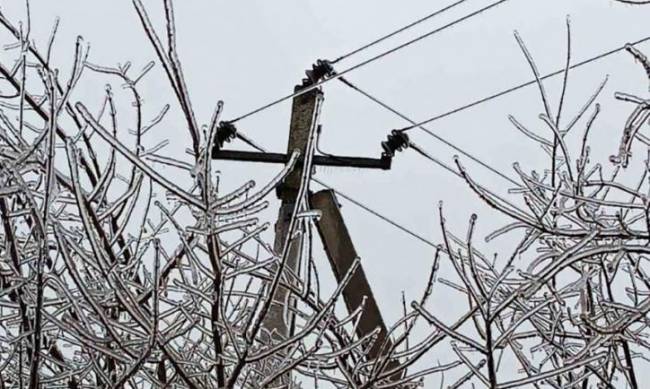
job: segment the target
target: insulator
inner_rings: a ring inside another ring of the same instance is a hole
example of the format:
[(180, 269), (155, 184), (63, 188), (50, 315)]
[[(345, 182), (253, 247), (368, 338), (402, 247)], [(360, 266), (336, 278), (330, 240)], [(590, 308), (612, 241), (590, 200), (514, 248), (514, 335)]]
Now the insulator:
[(303, 79), (303, 86), (313, 85), (319, 82), (324, 78), (332, 76), (335, 72), (329, 61), (325, 60), (317, 60), (315, 64), (313, 64), (311, 69), (305, 72), (307, 78)]
[(384, 151), (383, 156), (393, 157), (396, 151), (401, 151), (407, 148), (409, 144), (409, 140), (408, 136), (405, 132), (397, 130), (392, 130), (390, 135), (387, 136), (387, 141), (382, 142), (381, 145)]
[(217, 128), (216, 141), (216, 145), (217, 149), (221, 149), (226, 142), (229, 142), (236, 137), (236, 133), (237, 131), (235, 126), (232, 122), (222, 121)]

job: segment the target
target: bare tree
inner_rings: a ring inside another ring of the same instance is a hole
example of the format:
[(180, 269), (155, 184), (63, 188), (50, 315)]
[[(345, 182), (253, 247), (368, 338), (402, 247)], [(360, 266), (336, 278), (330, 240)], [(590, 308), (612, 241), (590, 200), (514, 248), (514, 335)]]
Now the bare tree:
[[(490, 260), (475, 249), (472, 240), (476, 216), (471, 217), (466, 240), (457, 239), (447, 231), (441, 209), (441, 221), (447, 253), (461, 282), (452, 286), (465, 294), (472, 308), (462, 320), (472, 319), (480, 340), (447, 326), (448, 334), (458, 343), (453, 349), (468, 369), (490, 388), (508, 388), (528, 385), (558, 387), (641, 387), (634, 364), (645, 359), (647, 328), (646, 316), (650, 307), (647, 295), (650, 284), (645, 271), (650, 227), (647, 196), (648, 159), (632, 165), (632, 149), (646, 148), (650, 143), (639, 131), (647, 124), (650, 113), (646, 99), (618, 92), (616, 98), (635, 105), (624, 127), (617, 153), (604, 165), (593, 163), (588, 143), (590, 132), (600, 113), (600, 105), (595, 103), (607, 80), (603, 81), (571, 120), (562, 120), (564, 98), (571, 66), (570, 43), (559, 104), (553, 108), (533, 59), (520, 37), (515, 35), (537, 80), (543, 108), (538, 118), (548, 136), (535, 132), (513, 116), (508, 117), (515, 128), (541, 147), (548, 156), (550, 169), (528, 171), (517, 163), (513, 164), (522, 184), (512, 192), (522, 194), (525, 209), (496, 195), (475, 181), (457, 158), (456, 165), (470, 188), (490, 207), (512, 219), (511, 223), (488, 235), (487, 241), (503, 235), (513, 238), (517, 229), (524, 234), (515, 251), (503, 258)], [(503, 379), (498, 375), (500, 360), (509, 356), (517, 361), (526, 377), (513, 380)], [(620, 172), (635, 168), (640, 175), (633, 185), (625, 184)], [(648, 72), (650, 63), (640, 51), (628, 44), (627, 48)], [(414, 305), (431, 323), (441, 329), (445, 326), (439, 319)], [(568, 134), (578, 131), (579, 126), (584, 128), (575, 145), (570, 144)], [(485, 374), (473, 364), (485, 363), (487, 367)], [(481, 358), (474, 362), (467, 354)]]
[[(647, 181), (649, 165), (631, 153), (650, 144), (641, 131), (650, 117), (648, 100), (620, 92), (616, 97), (634, 106), (607, 174), (606, 166), (590, 162), (589, 133), (601, 110), (596, 102), (605, 83), (601, 84), (570, 121), (562, 116), (571, 57), (568, 53), (561, 100), (553, 110), (534, 62), (522, 40), (516, 36), (537, 80), (544, 109), (539, 118), (548, 136), (537, 134), (511, 115), (512, 125), (547, 152), (550, 169), (530, 172), (515, 164), (521, 184), (512, 190), (523, 198), (524, 210), (480, 185), (457, 159), (458, 172), (481, 200), (513, 221), (486, 238), (523, 236), (515, 251), (494, 259), (482, 254), (474, 245), (475, 214), (463, 239), (449, 231), (440, 206), (440, 223), (444, 239), (432, 255), (431, 271), (420, 299), (404, 305), (404, 316), (391, 326), (378, 358), (371, 358), (368, 351), (376, 346), (378, 330), (360, 338), (355, 330), (365, 306), (337, 315), (342, 291), (358, 267), (359, 259), (332, 292), (325, 293), (312, 253), (312, 229), (318, 217), (306, 200), (317, 133), (313, 128), (304, 157), (294, 153), (287, 165), (259, 187), (249, 180), (230, 193), (220, 190), (221, 175), (212, 167), (211, 150), (218, 138), (222, 103), (218, 102), (211, 118), (205, 122), (195, 116), (177, 50), (172, 0), (164, 0), (165, 32), (156, 32), (141, 1), (132, 2), (176, 100), (174, 107), (146, 107), (139, 89), (155, 62), (135, 72), (130, 63), (117, 66), (93, 63), (81, 36), (76, 41), (72, 67), (65, 78), (50, 60), (57, 24), (42, 52), (30, 35), (29, 21), (15, 24), (0, 12), (0, 23), (15, 42), (6, 47), (14, 59), (1, 64), (0, 136), (0, 387), (134, 387), (317, 387), (406, 388), (420, 386), (427, 375), (452, 376), (451, 389), (476, 384), (491, 388), (534, 387), (577, 388), (639, 386), (635, 365), (648, 346), (646, 315), (650, 309), (650, 283), (645, 268), (649, 256), (650, 222)], [(292, 212), (287, 237), (279, 252), (263, 239), (269, 224), (260, 221), (259, 213), (270, 205), (266, 198), (301, 159), (305, 166), (297, 203)], [(190, 143), (189, 158), (161, 153), (167, 142), (152, 144), (148, 135), (162, 127), (171, 109), (180, 109)], [(437, 314), (427, 303), (437, 285), (462, 293), (469, 307), (455, 322)], [(98, 106), (76, 100), (76, 87), (91, 77), (105, 77), (127, 89), (127, 105), (107, 87)], [(265, 332), (263, 324), (280, 288), (297, 303), (282, 307), (292, 329), (288, 336)], [(286, 267), (289, 246), (299, 241), (303, 270), (299, 275)], [(621, 170), (640, 170), (635, 187), (619, 181)], [(442, 265), (455, 268), (457, 280), (439, 279), (436, 272)], [(178, 170), (175, 181), (157, 172), (157, 164)], [(631, 45), (627, 50), (649, 71), (650, 62)], [(503, 372), (502, 365), (508, 358), (519, 364), (519, 372)], [(583, 129), (578, 145), (569, 144), (567, 134)], [(415, 328), (424, 329), (425, 337), (417, 338)]]

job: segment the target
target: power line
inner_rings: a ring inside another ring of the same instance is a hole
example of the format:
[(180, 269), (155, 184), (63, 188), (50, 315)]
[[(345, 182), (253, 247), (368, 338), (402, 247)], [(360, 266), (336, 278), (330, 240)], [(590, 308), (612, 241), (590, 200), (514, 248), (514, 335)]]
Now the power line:
[(396, 222), (384, 215), (378, 212), (366, 205), (348, 195), (345, 194), (338, 190), (315, 178), (311, 180), (328, 189), (331, 189), (338, 195), (353, 204), (369, 213), (385, 222), (402, 231), (414, 238), (432, 247), (437, 247), (437, 245), (430, 240), (400, 224)]
[[(415, 123), (408, 127), (400, 130), (402, 131), (408, 131), (413, 129), (433, 122), (452, 115), (495, 99), (532, 85), (536, 84), (537, 80), (536, 79), (512, 87), (502, 91), (477, 100), (462, 106), (432, 117), (423, 121)], [(627, 44), (582, 61), (569, 67), (572, 70), (602, 59), (624, 50)], [(561, 69), (541, 77), (540, 80), (545, 80), (564, 73), (565, 69)], [(636, 45), (644, 43), (650, 40), (650, 36), (648, 36), (630, 44), (632, 45)]]
[[(429, 135), (468, 158), (509, 182), (519, 187), (520, 184), (505, 174), (494, 168), (473, 155), (452, 143), (446, 139), (436, 134), (432, 131), (422, 125), (416, 126)], [(394, 108), (390, 106), (371, 94), (361, 89), (357, 86), (344, 78), (340, 78), (339, 80), (349, 87), (361, 94), (372, 101), (406, 121), (414, 125), (416, 124), (416, 122)], [(444, 168), (449, 169), (448, 167), (444, 166)], [(452, 168), (452, 172), (456, 173)]]
[[(505, 95), (535, 84), (537, 80), (533, 80), (507, 89), (438, 115), (421, 122), (416, 122), (402, 113), (375, 96), (365, 91), (345, 78), (340, 76), (339, 80), (346, 85), (383, 108), (410, 123), (412, 125), (401, 130), (402, 131), (408, 131), (415, 128), (418, 128), (439, 141), (509, 182), (519, 187), (521, 184), (459, 147), (425, 127), (425, 125), (487, 102)], [(613, 49), (570, 66), (570, 69), (575, 69), (605, 58), (624, 50), (628, 44)], [(550, 73), (539, 79), (544, 80), (562, 74), (566, 70), (563, 69)], [(631, 45), (638, 45), (650, 40), (650, 36), (634, 41)], [(455, 173), (457, 173), (452, 169), (438, 161), (434, 161), (442, 167)]]
[(489, 5), (472, 12), (441, 27), (435, 29), (406, 42), (391, 49), (383, 52), (373, 57), (348, 68), (328, 78), (273, 101), (238, 117), (229, 121), (232, 123), (242, 120), (292, 98), (302, 95), (320, 87), (326, 83), (339, 78), (348, 73), (358, 69), (418, 42), (463, 22), (471, 18), (479, 15), (509, 0), (499, 0)]
[(468, 0), (460, 0), (441, 9), (435, 11), (431, 13), (388, 34), (382, 36), (358, 48), (340, 56), (331, 62), (333, 64), (348, 58), (382, 42), (424, 22), (449, 10), (463, 3)]
[[(428, 153), (422, 148), (413, 142), (409, 142), (409, 148), (413, 149), (419, 154), (434, 163), (442, 167), (446, 170), (452, 173), (463, 180), (467, 181), (463, 175), (446, 164)], [(509, 206), (513, 209), (523, 214), (527, 213), (519, 207), (508, 200), (497, 194), (485, 188), (480, 187), (480, 190), (489, 194), (500, 201)], [(519, 183), (517, 186), (521, 186)]]
[[(328, 185), (322, 181), (312, 177), (312, 180), (325, 188), (333, 190), (338, 195), (356, 206), (414, 238), (432, 247), (439, 247), (435, 243), (419, 234), (373, 209), (365, 204), (342, 192)], [(411, 142), (408, 146), (427, 159), (441, 167), (456, 176), (464, 180), (463, 176), (457, 171), (445, 163), (429, 154), (417, 145)], [(483, 189), (499, 200), (513, 209), (521, 213), (525, 213), (521, 208), (513, 204), (509, 201), (498, 195), (490, 191)]]

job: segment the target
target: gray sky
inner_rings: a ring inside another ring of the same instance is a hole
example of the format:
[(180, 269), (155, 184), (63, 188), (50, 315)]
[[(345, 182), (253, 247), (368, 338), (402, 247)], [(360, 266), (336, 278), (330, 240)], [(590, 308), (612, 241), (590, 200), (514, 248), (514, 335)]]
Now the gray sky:
[[(235, 117), (290, 92), (312, 62), (320, 58), (331, 59), (445, 5), (452, 1), (323, 0), (184, 1), (175, 1), (180, 55), (199, 121), (206, 123), (218, 99), (225, 100), (224, 119)], [(647, 26), (650, 9), (623, 5), (609, 0), (510, 0), (499, 7), (351, 73), (347, 78), (418, 121), (530, 79), (532, 75), (512, 33), (518, 29), (543, 74), (562, 68), (566, 56), (566, 15), (571, 15), (574, 60), (578, 61), (650, 35)], [(506, 220), (481, 204), (462, 181), (409, 150), (396, 156), (392, 171), (364, 171), (353, 169), (320, 169), (316, 176), (432, 240), (439, 241), (437, 203), (443, 200), (451, 228), (463, 236), (471, 213), (478, 212), (479, 235), (483, 235)], [(80, 34), (92, 45), (90, 62), (106, 65), (131, 61), (139, 68), (156, 56), (145, 38), (129, 0), (32, 0), (34, 37), (44, 45), (56, 15), (62, 19), (55, 53), (63, 71), (67, 72), (76, 34)], [(532, 87), (436, 122), (428, 127), (512, 177), (512, 161), (519, 160), (526, 171), (545, 167), (542, 151), (516, 131), (507, 119), (508, 113), (542, 131), (537, 117), (542, 108), (537, 90)], [(342, 200), (344, 216), (374, 291), (389, 322), (399, 315), (400, 290), (414, 299), (424, 285), (434, 250)], [(380, 143), (391, 130), (407, 124), (336, 81), (326, 85), (321, 147), (332, 154), (379, 156)], [(629, 107), (612, 99), (614, 90), (647, 95), (647, 86), (640, 67), (626, 54), (620, 54), (577, 70), (570, 80), (565, 114), (568, 121), (608, 73), (610, 82), (599, 99), (605, 110), (594, 130), (594, 154), (603, 161), (615, 151)], [(285, 151), (290, 108), (287, 102), (238, 123), (239, 129), (270, 150)], [(338, 71), (490, 3), (483, 0), (468, 0), (465, 5), (337, 65)], [(279, 167), (226, 163), (220, 166), (226, 186), (235, 186), (252, 177), (264, 183)], [(165, 102), (174, 103), (158, 67), (142, 90), (151, 118)], [(171, 120), (149, 139), (152, 145), (164, 137), (173, 140), (167, 152), (178, 154), (189, 145), (180, 124)], [(412, 131), (413, 140), (448, 164), (454, 152), (418, 130)], [(463, 159), (478, 181), (500, 193), (507, 193), (508, 182)], [(80, 97), (99, 102), (105, 80), (83, 86)], [(434, 295), (432, 310), (458, 316), (463, 304), (436, 304), (445, 299)], [(508, 256), (512, 240), (501, 240), (482, 246), (486, 253), (500, 252)], [(2, 0), (0, 6), (12, 16), (22, 14), (21, 0)], [(156, 23), (163, 21), (161, 1), (144, 1)], [(555, 102), (560, 85), (559, 78), (546, 85)], [(245, 148), (236, 142), (230, 148)], [(274, 208), (267, 213), (272, 222)], [(325, 261), (321, 275), (328, 272)]]

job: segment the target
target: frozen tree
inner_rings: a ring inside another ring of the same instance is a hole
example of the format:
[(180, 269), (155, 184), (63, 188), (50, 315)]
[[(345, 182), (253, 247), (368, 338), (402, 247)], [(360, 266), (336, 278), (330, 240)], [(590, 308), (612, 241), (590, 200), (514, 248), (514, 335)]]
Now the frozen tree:
[[(148, 135), (164, 126), (170, 106), (146, 107), (138, 87), (154, 66), (154, 61), (135, 71), (130, 63), (116, 66), (91, 62), (88, 47), (80, 36), (76, 42), (72, 70), (62, 73), (50, 60), (58, 24), (54, 26), (46, 48), (40, 49), (30, 35), (29, 20), (16, 24), (0, 13), (0, 21), (11, 44), (4, 48), (14, 59), (0, 64), (2, 79), (0, 142), (0, 219), (2, 223), (0, 315), (0, 386), (5, 387), (260, 387), (296, 385), (300, 382), (330, 382), (336, 385), (370, 386), (375, 382), (396, 382), (393, 386), (409, 386), (423, 375), (405, 376), (408, 363), (422, 356), (416, 351), (403, 353), (396, 341), (379, 361), (366, 357), (377, 338), (377, 330), (360, 339), (354, 334), (363, 306), (343, 317), (335, 316), (335, 306), (356, 265), (330, 295), (323, 295), (310, 250), (305, 250), (306, 274), (294, 274), (285, 267), (290, 241), (301, 240), (307, 245), (316, 213), (310, 213), (305, 198), (309, 175), (303, 177), (300, 199), (291, 216), (288, 239), (278, 253), (260, 236), (269, 227), (256, 216), (270, 204), (265, 199), (296, 164), (297, 153), (276, 176), (261, 185), (245, 180), (237, 190), (226, 193), (219, 190), (220, 174), (212, 169), (211, 150), (218, 138), (222, 102), (218, 103), (211, 118), (204, 125), (195, 117), (176, 48), (174, 17), (171, 1), (164, 1), (165, 32), (156, 32), (141, 1), (133, 0), (134, 7), (183, 116), (191, 161), (161, 152), (168, 141), (152, 144)], [(293, 327), (288, 337), (266, 332), (263, 323), (280, 288), (290, 293), (295, 304), (283, 308)], [(110, 78), (99, 106), (76, 100), (75, 88), (93, 77)], [(172, 181), (156, 171), (156, 163), (176, 168), (183, 178)], [(128, 113), (119, 110), (125, 106), (111, 90), (114, 83), (128, 91)], [(404, 366), (394, 364), (398, 350)]]
[[(590, 132), (600, 114), (600, 105), (596, 102), (607, 80), (603, 81), (570, 120), (563, 120), (564, 100), (571, 66), (569, 50), (559, 104), (553, 108), (532, 56), (517, 33), (516, 38), (537, 80), (543, 109), (538, 118), (538, 132), (514, 116), (508, 116), (514, 128), (536, 143), (548, 155), (549, 165), (541, 170), (528, 170), (516, 163), (512, 165), (522, 183), (510, 192), (521, 195), (525, 208), (497, 195), (474, 180), (468, 170), (456, 159), (458, 171), (472, 190), (490, 207), (513, 220), (487, 237), (487, 241), (503, 236), (516, 240), (516, 231), (521, 231), (521, 238), (514, 252), (488, 259), (476, 249), (472, 237), (477, 217), (472, 215), (465, 239), (458, 239), (447, 230), (441, 208), (441, 226), (444, 236), (445, 252), (457, 274), (459, 282), (442, 281), (466, 295), (471, 310), (451, 327), (417, 305), (413, 305), (428, 321), (454, 339), (453, 349), (470, 373), (489, 388), (505, 388), (525, 386), (567, 388), (587, 388), (640, 387), (639, 370), (646, 362), (648, 328), (646, 318), (650, 307), (647, 265), (649, 250), (650, 227), (648, 173), (649, 159), (643, 159), (650, 141), (641, 131), (648, 123), (650, 108), (646, 99), (624, 93), (617, 93), (614, 98), (630, 103), (632, 107), (614, 154), (602, 163), (594, 163), (589, 144)], [(524, 377), (516, 379), (498, 373), (503, 359), (515, 361)], [(630, 44), (625, 48), (642, 66), (649, 78), (650, 63), (644, 54)], [(473, 325), (460, 332), (461, 324), (472, 319)], [(630, 173), (635, 177), (630, 184)]]

